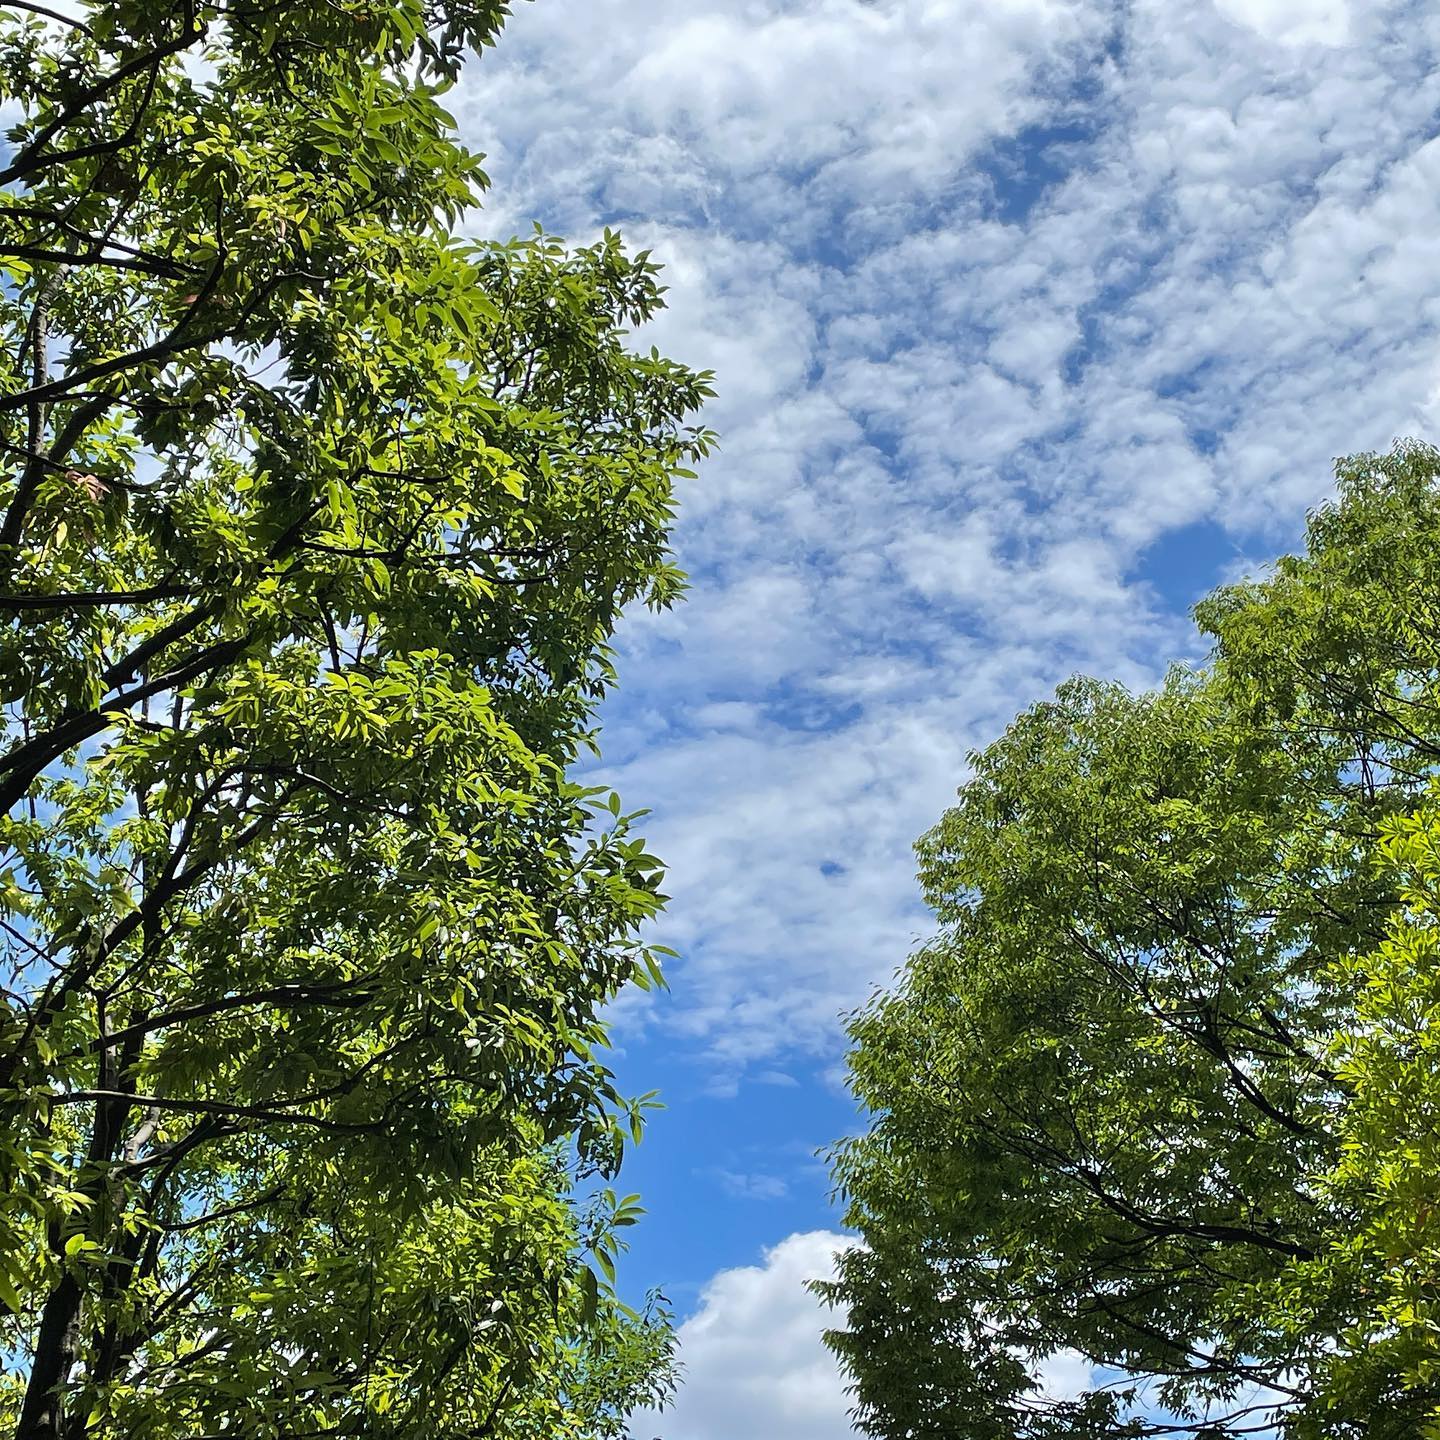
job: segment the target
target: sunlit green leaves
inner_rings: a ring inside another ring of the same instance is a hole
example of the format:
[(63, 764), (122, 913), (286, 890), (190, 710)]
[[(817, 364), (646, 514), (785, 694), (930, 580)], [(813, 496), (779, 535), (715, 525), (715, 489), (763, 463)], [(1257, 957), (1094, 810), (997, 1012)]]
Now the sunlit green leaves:
[[(958, 804), (919, 845), (922, 881), (944, 929), (852, 1023), (851, 1083), (874, 1118), (868, 1133), (837, 1147), (835, 1178), (868, 1245), (847, 1252), (826, 1295), (847, 1313), (831, 1340), (857, 1384), (857, 1418), (870, 1434), (911, 1439), (1140, 1436), (1156, 1409), (1198, 1434), (1236, 1437), (1264, 1426), (1307, 1440), (1440, 1435), (1439, 1307), (1432, 1199), (1440, 1182), (1431, 1024), (1437, 877), (1432, 792), (1440, 748), (1440, 660), (1435, 619), (1440, 586), (1440, 453), (1409, 445), (1340, 463), (1340, 501), (1313, 516), (1305, 555), (1281, 560), (1269, 579), (1216, 592), (1196, 613), (1217, 644), (1205, 674), (1176, 673), (1153, 694), (1074, 680), (976, 757)], [(1076, 1397), (1044, 1396), (1035, 1387), (1045, 1361), (1073, 1350), (1094, 1366), (1092, 1386)]]
[(0, 907), (8, 972), (0, 1002), (0, 1306), (0, 1342), (25, 1363), (0, 1385), (0, 1414), (33, 1437), (312, 1432), (586, 1438), (619, 1435), (624, 1411), (669, 1384), (667, 1319), (619, 1305), (610, 1274), (634, 1200), (574, 1201), (576, 1182), (614, 1173), (653, 1099), (626, 1100), (603, 1063), (603, 1007), (626, 983), (664, 983), (641, 928), (661, 908), (660, 871), (627, 813), (567, 780), (614, 670), (606, 641), (625, 604), (669, 604), (682, 585), (667, 550), (674, 486), (710, 444), (691, 419), (710, 381), (626, 341), (661, 304), (655, 265), (610, 235), (575, 251), (540, 233), (500, 245), (460, 238), (455, 223), (485, 180), (439, 102), (467, 49), (490, 43), (504, 10), (490, 0), (350, 6), (294, 0), (249, 15), (158, 0), (92, 0), (77, 27), (17, 12), (0, 17), (0, 88), (18, 116), (0, 193), (0, 322), (7, 358), (0, 376), (0, 695), (8, 709), (0, 769)]

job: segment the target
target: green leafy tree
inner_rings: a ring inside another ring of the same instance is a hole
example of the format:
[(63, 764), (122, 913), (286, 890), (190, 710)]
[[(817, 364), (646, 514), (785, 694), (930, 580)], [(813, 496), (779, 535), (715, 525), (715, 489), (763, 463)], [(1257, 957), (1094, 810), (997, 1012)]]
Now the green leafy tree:
[(191, 0), (90, 0), (71, 13), (22, 2), (0, 13), (0, 98), (18, 115), (0, 177), (0, 700), (5, 708), (0, 770), (0, 1357), (0, 1417), (20, 1440), (210, 1436), (609, 1437), (671, 1382), (664, 1313), (629, 1313), (613, 1296), (613, 1260), (636, 1204), (593, 1189), (639, 1133), (647, 1101), (625, 1101), (602, 1062), (602, 1008), (626, 983), (660, 978), (637, 929), (662, 905), (658, 868), (616, 803), (567, 780), (612, 674), (607, 640), (623, 605), (669, 603), (680, 583), (666, 551), (673, 483), (709, 442), (690, 422), (709, 379), (625, 343), (661, 303), (654, 265), (612, 237), (573, 252), (543, 236), (499, 246), (464, 240), (457, 227), (485, 180), (439, 102), (466, 53), (492, 43), (505, 11), (497, 0), (285, 0), (240, 7)]
[(1316, 1182), (1316, 1193), (1332, 1214), (1325, 1245), (1311, 1261), (1299, 1261), (1255, 1296), (1306, 1355), (1309, 1396), (1290, 1429), (1307, 1440), (1335, 1435), (1440, 1436), (1440, 1374), (1436, 1370), (1440, 1291), (1433, 1206), (1440, 1194), (1431, 1021), (1436, 1001), (1431, 937), (1435, 922), (1436, 761), (1440, 759), (1440, 496), (1440, 453), (1412, 444), (1384, 457), (1363, 456), (1340, 464), (1342, 501), (1313, 517), (1307, 556), (1282, 561), (1268, 586), (1218, 593), (1201, 614), (1226, 640), (1230, 672), (1243, 702), (1285, 729), (1327, 737), (1353, 756), (1342, 776), (1342, 795), (1372, 799), (1366, 840), (1377, 873), (1394, 892), (1387, 919), (1371, 924), (1376, 940), (1360, 953), (1338, 956), (1325, 981), (1353, 1007), (1329, 1050), (1345, 1096), (1333, 1122), (1339, 1158)]
[[(1433, 1222), (1416, 1197), (1440, 1190), (1432, 1133), (1417, 1138), (1436, 1101), (1421, 1034), (1432, 993), (1426, 797), (1440, 747), (1440, 502), (1436, 451), (1411, 445), (1341, 463), (1341, 499), (1312, 518), (1306, 555), (1282, 560), (1265, 582), (1220, 591), (1197, 611), (1216, 648), (1204, 674), (1177, 673), (1151, 695), (1075, 680), (976, 757), (958, 804), (919, 845), (922, 880), (943, 929), (853, 1022), (852, 1085), (874, 1117), (869, 1132), (836, 1148), (835, 1177), (867, 1245), (842, 1256), (837, 1281), (818, 1287), (848, 1318), (830, 1339), (854, 1381), (859, 1425), (882, 1437), (1237, 1436), (1273, 1428), (1299, 1436), (1412, 1437), (1435, 1415)], [(1092, 1382), (1076, 1394), (1046, 1392), (1044, 1366), (1070, 1354), (1091, 1366)]]
[(1326, 1180), (1326, 1189), (1351, 1220), (1330, 1249), (1286, 1279), (1277, 1297), (1294, 1330), (1310, 1329), (1317, 1306), (1337, 1292), (1352, 1296), (1353, 1322), (1321, 1360), (1317, 1388), (1320, 1399), (1300, 1433), (1321, 1438), (1338, 1417), (1398, 1413), (1415, 1436), (1440, 1437), (1440, 1192), (1440, 815), (1431, 807), (1392, 822), (1382, 842), (1383, 856), (1400, 880), (1402, 904), (1381, 947), (1347, 969), (1356, 986), (1357, 1020), (1339, 1048), (1342, 1075), (1351, 1092), (1339, 1125), (1341, 1156)]

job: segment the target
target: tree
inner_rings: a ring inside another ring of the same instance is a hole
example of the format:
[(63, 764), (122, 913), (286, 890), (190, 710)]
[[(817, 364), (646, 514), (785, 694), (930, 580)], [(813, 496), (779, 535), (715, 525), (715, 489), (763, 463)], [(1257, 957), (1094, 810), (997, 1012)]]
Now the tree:
[(1347, 792), (1404, 798), (1369, 831), (1372, 862), (1394, 894), (1378, 943), (1357, 955), (1337, 958), (1326, 979), (1354, 1007), (1331, 1046), (1345, 1101), (1334, 1119), (1338, 1159), (1316, 1189), (1336, 1214), (1324, 1249), (1257, 1297), (1295, 1337), (1323, 1336), (1311, 1349), (1311, 1401), (1290, 1428), (1306, 1440), (1338, 1434), (1440, 1435), (1440, 1390), (1434, 1325), (1440, 1317), (1440, 1281), (1432, 1207), (1440, 1182), (1434, 1127), (1436, 1096), (1428, 1023), (1436, 1011), (1432, 951), (1436, 893), (1434, 859), (1436, 763), (1440, 758), (1440, 634), (1435, 607), (1440, 588), (1440, 455), (1431, 447), (1408, 445), (1381, 459), (1364, 456), (1340, 466), (1343, 502), (1315, 515), (1307, 559), (1282, 562), (1275, 582), (1261, 591), (1221, 593), (1205, 617), (1228, 639), (1231, 669), (1247, 701), (1283, 725), (1347, 744), (1354, 758), (1341, 777)]
[[(1274, 1428), (1293, 1435), (1410, 1437), (1440, 1413), (1427, 1318), (1440, 1310), (1416, 1229), (1433, 1236), (1426, 1205), (1401, 1224), (1405, 1201), (1437, 1187), (1433, 1150), (1415, 1146), (1414, 1115), (1433, 1113), (1434, 1095), (1414, 1028), (1429, 937), (1421, 852), (1431, 831), (1425, 799), (1440, 749), (1440, 668), (1434, 613), (1440, 589), (1440, 453), (1414, 445), (1340, 464), (1340, 500), (1312, 517), (1306, 556), (1282, 560), (1268, 581), (1219, 591), (1196, 612), (1216, 647), (1205, 673), (1176, 672), (1152, 695), (1074, 680), (976, 757), (958, 804), (920, 844), (921, 877), (943, 929), (852, 1023), (851, 1083), (873, 1117), (868, 1133), (836, 1147), (834, 1176), (866, 1245), (841, 1256), (837, 1281), (817, 1288), (848, 1315), (830, 1340), (854, 1380), (858, 1423), (883, 1437), (1236, 1436)], [(1046, 1365), (1072, 1353), (1091, 1368), (1078, 1394), (1045, 1389)], [(1376, 864), (1384, 845), (1413, 868), (1403, 913), (1395, 864)]]
[(91, 0), (75, 12), (19, 3), (0, 16), (0, 97), (20, 111), (0, 178), (0, 702), (0, 932), (6, 952), (0, 1003), (0, 1355), (0, 1415), (20, 1440), (231, 1435), (611, 1436), (670, 1383), (664, 1313), (625, 1311), (610, 1287), (619, 1234), (639, 1211), (591, 1181), (613, 1173), (649, 1102), (623, 1100), (601, 1060), (604, 1005), (624, 984), (658, 980), (658, 959), (636, 932), (660, 907), (659, 869), (616, 802), (568, 779), (613, 673), (607, 639), (625, 604), (668, 604), (680, 586), (666, 549), (674, 482), (709, 442), (687, 419), (710, 390), (707, 376), (626, 347), (625, 334), (661, 304), (655, 266), (611, 236), (574, 252), (543, 236), (501, 245), (464, 240), (457, 227), (485, 181), (439, 102), (467, 51), (491, 44), (506, 12), (498, 0), (285, 0), (239, 7), (198, 0)]
[(1340, 1157), (1325, 1181), (1327, 1191), (1345, 1208), (1351, 1221), (1329, 1250), (1287, 1280), (1275, 1299), (1297, 1332), (1310, 1327), (1316, 1307), (1337, 1291), (1362, 1298), (1352, 1322), (1317, 1366), (1318, 1403), (1298, 1433), (1321, 1438), (1335, 1417), (1398, 1412), (1418, 1437), (1440, 1437), (1440, 1231), (1434, 1211), (1440, 1191), (1440, 988), (1437, 984), (1437, 921), (1440, 917), (1440, 816), (1429, 806), (1388, 826), (1381, 851), (1401, 883), (1401, 904), (1380, 949), (1350, 969), (1356, 988), (1357, 1021), (1341, 1047), (1341, 1075), (1349, 1087), (1349, 1102), (1339, 1120)]

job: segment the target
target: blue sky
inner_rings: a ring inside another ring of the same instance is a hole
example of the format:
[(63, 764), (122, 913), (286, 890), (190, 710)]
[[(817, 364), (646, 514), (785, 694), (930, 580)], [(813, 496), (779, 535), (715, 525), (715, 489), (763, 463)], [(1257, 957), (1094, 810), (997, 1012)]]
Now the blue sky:
[[(669, 1100), (627, 1175), (652, 1208), (629, 1257), (628, 1285), (661, 1284), (679, 1307), (689, 1383), (676, 1410), (636, 1431), (670, 1440), (838, 1440), (848, 1433), (841, 1383), (817, 1343), (822, 1320), (802, 1288), (839, 1242), (816, 1150), (855, 1122), (842, 1088), (843, 1014), (891, 975), (926, 928), (909, 849), (965, 778), (965, 754), (1075, 670), (1148, 684), (1172, 661), (1201, 655), (1187, 607), (1215, 581), (1254, 571), (1298, 539), (1306, 509), (1326, 496), (1333, 456), (1440, 429), (1440, 75), (1440, 13), (1431, 6), (1328, 0), (638, 0), (523, 2), (499, 47), (469, 71), (453, 108), (496, 183), (478, 232), (507, 235), (537, 219), (579, 242), (608, 222), (666, 262), (672, 309), (644, 340), (718, 374), (721, 451), (686, 492), (677, 545), (695, 589), (676, 613), (626, 623), (621, 688), (606, 710), (604, 774), (633, 806), (652, 806), (651, 842), (670, 863), (672, 995), (628, 1001), (618, 1012), (622, 1075)], [(1051, 1384), (1083, 1382), (1079, 1362), (1058, 1361)]]

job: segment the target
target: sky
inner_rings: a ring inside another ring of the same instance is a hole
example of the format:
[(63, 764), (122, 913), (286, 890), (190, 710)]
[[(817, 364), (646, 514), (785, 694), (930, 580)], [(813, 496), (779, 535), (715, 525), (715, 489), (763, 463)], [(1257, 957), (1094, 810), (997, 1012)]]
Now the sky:
[[(623, 1178), (650, 1206), (623, 1272), (630, 1293), (660, 1285), (677, 1309), (687, 1382), (675, 1409), (636, 1424), (641, 1440), (840, 1440), (849, 1433), (843, 1384), (818, 1341), (825, 1320), (803, 1288), (849, 1240), (829, 1199), (822, 1147), (861, 1124), (843, 1090), (844, 1016), (889, 979), (931, 924), (918, 898), (911, 847), (966, 779), (966, 755), (1077, 670), (1140, 686), (1205, 652), (1187, 610), (1214, 583), (1253, 573), (1299, 541), (1306, 511), (1329, 494), (1333, 457), (1436, 433), (1440, 410), (1440, 11), (1429, 5), (1330, 0), (631, 0), (522, 0), (507, 31), (448, 101), (495, 183), (474, 230), (500, 239), (537, 221), (579, 243), (609, 224), (664, 263), (671, 307), (638, 341), (717, 374), (720, 451), (684, 489), (675, 545), (694, 588), (674, 613), (631, 616), (621, 632), (621, 686), (604, 710), (602, 778), (642, 807), (674, 899), (656, 937), (677, 950), (668, 997), (630, 997), (616, 1012), (621, 1079), (668, 1102)], [(1083, 1384), (1083, 1365), (1061, 1361), (1048, 1382)]]

